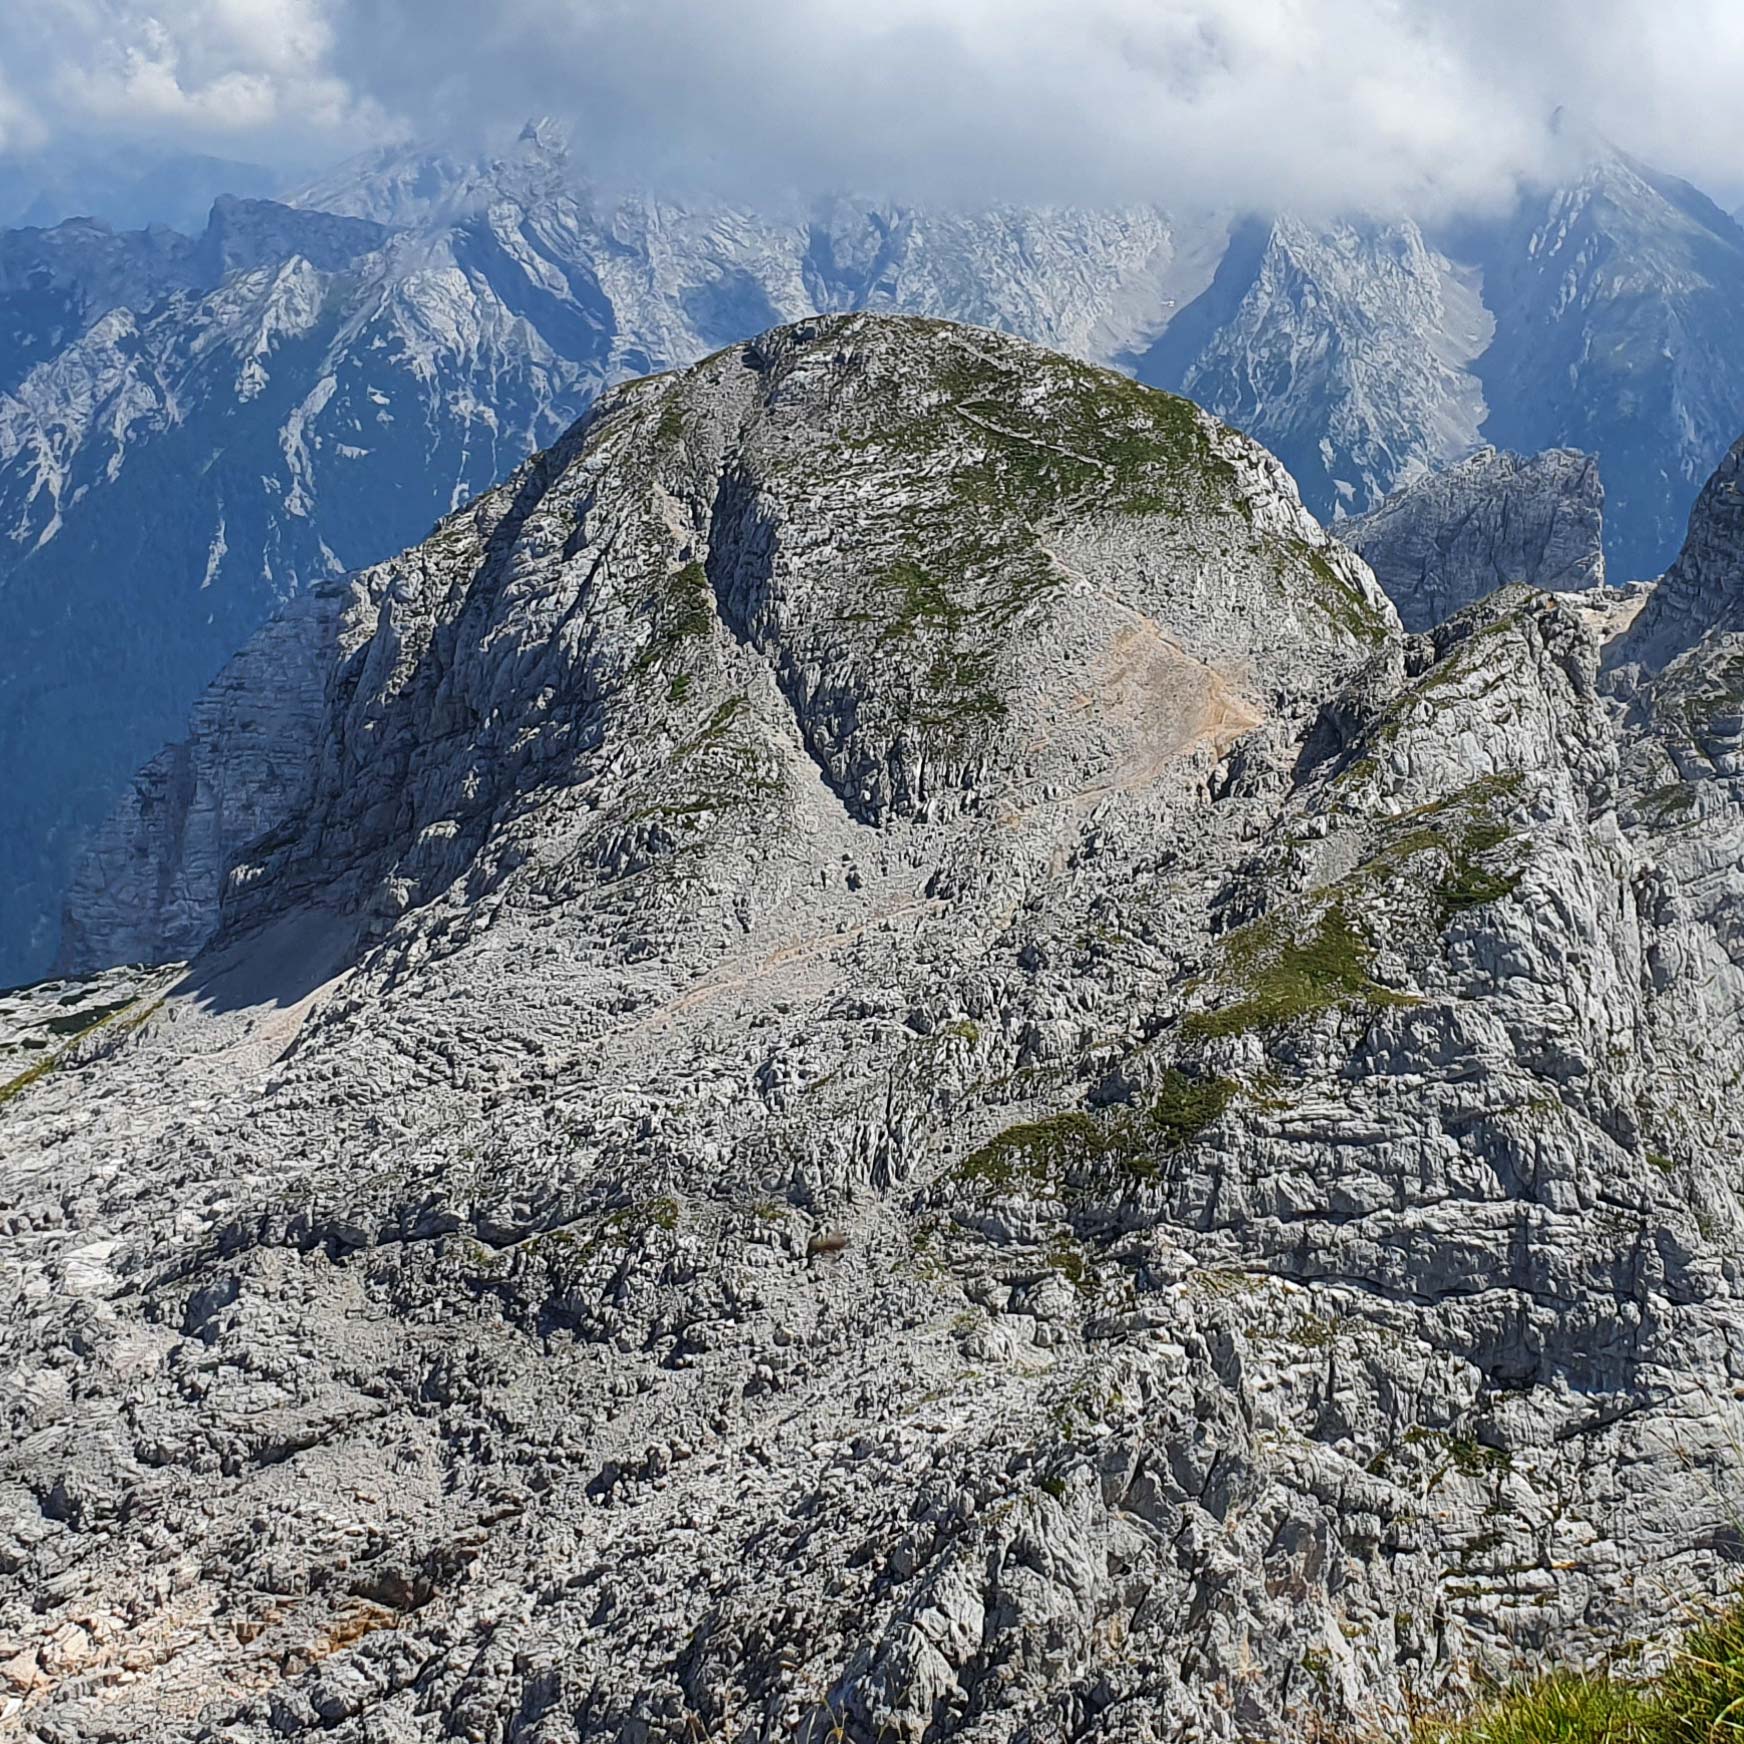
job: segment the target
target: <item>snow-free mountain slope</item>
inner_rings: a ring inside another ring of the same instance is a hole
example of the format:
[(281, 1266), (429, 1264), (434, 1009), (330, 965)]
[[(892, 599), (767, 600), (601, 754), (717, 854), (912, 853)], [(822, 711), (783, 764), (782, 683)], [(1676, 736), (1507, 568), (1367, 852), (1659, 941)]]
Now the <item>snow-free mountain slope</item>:
[[(1177, 270), (1172, 231), (1156, 214), (1000, 214), (929, 221), (858, 210), (787, 221), (638, 200), (598, 201), (550, 140), (534, 135), (506, 160), (433, 169), (441, 217), (390, 238), (373, 220), (261, 205), (219, 205), (203, 244), (176, 257), (201, 289), (213, 261), (237, 267), (206, 293), (157, 302), (145, 288), (26, 374), (0, 412), (0, 647), (0, 743), (10, 764), (28, 769), (0, 863), (17, 897), (0, 934), (0, 982), (41, 971), (53, 955), (56, 915), (72, 866), (138, 766), (183, 733), (195, 698), (256, 625), (294, 592), (395, 551), (558, 434), (608, 381), (694, 358), (782, 320), (854, 298), (929, 311), (939, 300), (969, 302), (976, 316), (1078, 349), (1153, 321)], [(282, 224), (283, 248), (260, 247)]]
[(27, 1721), (60, 1737), (555, 1737), (1156, 1740), (1367, 1735), (1527, 1664), (1583, 1660), (1675, 1627), (1692, 1595), (1730, 1587), (1742, 1421), (1729, 1372), (1744, 1324), (1735, 1253), (1739, 972), (1725, 949), (1736, 861), (1704, 859), (1653, 728), (1610, 707), (1587, 613), (1518, 587), (1408, 638), (1366, 569), (1310, 519), (1276, 461), (1187, 405), (992, 334), (862, 316), (805, 322), (674, 375), (618, 388), (545, 456), (349, 591), (307, 776), (229, 884), (219, 940), (184, 980), (8, 1000), (7, 1033), (41, 1041), (0, 1101), (9, 1221), (5, 1489), (4, 1670)]
[(1744, 358), (1735, 317), (1744, 295), (1744, 230), (1695, 189), (1611, 150), (1569, 184), (1525, 202), (1513, 219), (1463, 238), (1459, 245), (1482, 272), (1485, 302), (1499, 314), (1495, 340), (1476, 366), (1490, 408), (1483, 435), (1496, 446), (1528, 453), (1563, 445), (1598, 456), (1607, 491), (1607, 552), (1611, 578), (1618, 582), (1658, 575), (1676, 553), (1693, 498), (1744, 424)]
[[(1408, 220), (1244, 220), (1151, 204), (1113, 210), (950, 210), (847, 197), (734, 206), (599, 189), (543, 123), (498, 157), (393, 149), (353, 163), (299, 195), (300, 230), (281, 206), (221, 203), (203, 242), (91, 237), (77, 227), (0, 246), (1, 383), (0, 507), (1, 753), (32, 772), (0, 859), (14, 901), (0, 925), (0, 982), (45, 972), (70, 871), (142, 762), (184, 734), (195, 699), (256, 626), (297, 590), (390, 555), (557, 435), (610, 382), (686, 363), (782, 321), (858, 307), (964, 319), (1132, 369), (1234, 421), (1283, 457), (1321, 517), (1366, 512), (1392, 490), (1500, 441), (1524, 454), (1567, 445), (1595, 455), (1607, 485), (1607, 569), (1617, 582), (1658, 573), (1672, 560), (1694, 495), (1744, 423), (1744, 237), (1694, 191), (1593, 141), (1588, 168), (1502, 218), (1432, 236)], [(7, 249), (21, 250), (27, 276), (7, 275)]]
[(1338, 522), (1338, 538), (1368, 561), (1410, 631), (1427, 630), (1490, 593), (1510, 584), (1524, 584), (1559, 593), (1589, 589), (1604, 584), (1604, 491), (1593, 458), (1559, 449), (1529, 459), (1487, 449), (1443, 471), (1419, 476), (1366, 515)]
[(1483, 305), (1471, 276), (1429, 247), (1415, 224), (1338, 225), (1323, 231), (1286, 219), (1239, 227), (1212, 283), (1134, 364), (1138, 378), (1188, 394), (1267, 443), (1289, 466), (1310, 506), (1324, 518), (1367, 508), (1404, 478), (1462, 457), (1477, 446), (1487, 409), (1473, 365), (1495, 334), (1496, 317)]

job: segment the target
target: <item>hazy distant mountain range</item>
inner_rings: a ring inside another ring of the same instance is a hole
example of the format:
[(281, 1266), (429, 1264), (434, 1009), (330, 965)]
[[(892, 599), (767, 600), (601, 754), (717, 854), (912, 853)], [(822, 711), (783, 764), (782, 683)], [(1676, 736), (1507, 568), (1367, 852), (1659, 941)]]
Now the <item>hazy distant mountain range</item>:
[(214, 200), (220, 196), (265, 197), (281, 193), (286, 178), (279, 172), (256, 163), (130, 144), (61, 149), (49, 154), (0, 158), (0, 226), (51, 226), (74, 217), (92, 218), (120, 229), (158, 225), (199, 231)]
[(550, 128), (533, 127), (501, 158), (388, 149), (344, 167), (286, 202), (221, 198), (201, 234), (117, 231), (85, 220), (0, 234), (0, 742), (10, 777), (0, 876), (13, 899), (0, 926), (0, 983), (23, 980), (49, 963), (69, 864), (134, 769), (180, 732), (198, 691), (274, 608), (319, 580), (391, 554), (565, 428), (610, 381), (675, 366), (777, 324), (827, 310), (898, 310), (1002, 328), (1184, 392), (1265, 442), (1286, 461), (1322, 518), (1366, 510), (1395, 485), (1494, 443), (1525, 452), (1569, 446), (1598, 456), (1611, 579), (1659, 572), (1676, 549), (1691, 501), (1744, 421), (1744, 230), (1694, 189), (1609, 150), (1567, 185), (1535, 194), (1507, 219), (1433, 236), (1410, 222), (1319, 224), (1167, 209), (936, 211), (847, 198), (748, 209), (599, 194)]

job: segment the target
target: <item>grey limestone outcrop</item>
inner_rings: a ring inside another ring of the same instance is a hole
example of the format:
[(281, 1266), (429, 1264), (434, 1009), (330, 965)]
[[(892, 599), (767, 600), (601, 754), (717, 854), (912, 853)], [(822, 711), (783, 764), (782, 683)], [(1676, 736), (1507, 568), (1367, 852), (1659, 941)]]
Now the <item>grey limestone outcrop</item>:
[(1367, 561), (1393, 601), (1407, 630), (1424, 631), (1494, 590), (1518, 583), (1560, 593), (1599, 588), (1605, 583), (1603, 490), (1593, 457), (1558, 449), (1527, 459), (1486, 449), (1440, 472), (1426, 473), (1400, 488), (1368, 514), (1337, 522), (1337, 535)]
[(226, 879), (217, 937), (188, 969), (14, 994), (0, 1015), (34, 1062), (2, 1088), (0, 1691), (9, 1725), (39, 1738), (889, 1741), (1404, 1736), (1407, 1718), (1512, 1674), (1659, 1637), (1734, 1577), (1741, 1436), (1739, 848), (1737, 713), (1715, 705), (1694, 744), (1675, 662), (1612, 690), (1595, 621), (1543, 588), (1516, 585), (1410, 635), (1363, 563), (1323, 534), (1272, 457), (1188, 404), (987, 332), (860, 315), (811, 321), (609, 394), (567, 437), (408, 553), (354, 579), (335, 632), (314, 747), (287, 803)]

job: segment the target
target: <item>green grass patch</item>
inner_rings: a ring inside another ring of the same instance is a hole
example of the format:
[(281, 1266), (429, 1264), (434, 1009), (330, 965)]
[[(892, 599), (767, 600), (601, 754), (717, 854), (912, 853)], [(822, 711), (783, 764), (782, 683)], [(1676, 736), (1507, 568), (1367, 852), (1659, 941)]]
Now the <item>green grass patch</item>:
[(1508, 1694), (1456, 1722), (1433, 1722), (1419, 1727), (1415, 1734), (1416, 1744), (1626, 1744), (1646, 1736), (1640, 1730), (1646, 1707), (1632, 1688), (1606, 1678), (1570, 1675), (1551, 1678)]
[(904, 560), (893, 565), (880, 580), (878, 590), (890, 603), (889, 617), (881, 639), (887, 643), (911, 640), (921, 628), (937, 628), (949, 633), (954, 632), (963, 620), (965, 609), (938, 575), (916, 563)]
[(662, 448), (675, 448), (684, 438), (687, 428), (687, 420), (680, 393), (674, 389), (668, 393), (656, 430), (656, 440)]
[(1385, 641), (1390, 629), (1381, 611), (1371, 603), (1356, 584), (1342, 575), (1320, 550), (1302, 541), (1291, 541), (1291, 554), (1306, 564), (1315, 579), (1318, 602), (1335, 627), (1361, 642), (1376, 643)]
[(1240, 1089), (1233, 1081), (1220, 1078), (1193, 1079), (1173, 1068), (1164, 1073), (1150, 1102), (1101, 1119), (1085, 1111), (1072, 1111), (1010, 1127), (967, 1156), (954, 1171), (954, 1180), (998, 1192), (1021, 1190), (1040, 1193), (1098, 1177), (1141, 1182), (1154, 1176), (1162, 1159), (1187, 1147), (1223, 1116)]
[(713, 587), (703, 566), (693, 561), (655, 582), (647, 606), (651, 623), (651, 634), (634, 661), (634, 670), (644, 673), (678, 654), (686, 643), (707, 638), (712, 632), (716, 619)]
[(1516, 795), (1523, 781), (1518, 773), (1483, 778), (1447, 797), (1394, 819), (1379, 851), (1360, 868), (1359, 876), (1385, 876), (1400, 872), (1413, 857), (1427, 853), (1439, 854), (1445, 865), (1430, 887), (1445, 919), (1453, 913), (1484, 906), (1513, 894), (1519, 883), (1519, 874), (1498, 872), (1482, 863), (1482, 859), (1515, 838), (1516, 832), (1489, 808)]
[[(61, 1047), (0, 1086), (0, 1105), (4, 1105), (53, 1070), (77, 1042), (112, 1025), (122, 1032), (137, 1029), (163, 1006), (162, 998), (143, 1008), (141, 998), (136, 997), (51, 1019), (43, 1026), (63, 1041)], [(47, 1045), (26, 1040), (27, 1047)]]
[(1041, 1190), (1082, 1166), (1099, 1161), (1110, 1155), (1110, 1135), (1090, 1114), (1074, 1111), (1010, 1127), (965, 1157), (955, 1171), (956, 1180), (1000, 1191), (1020, 1186)]
[(1221, 1078), (1193, 1079), (1172, 1068), (1165, 1073), (1152, 1104), (1143, 1116), (1145, 1136), (1153, 1146), (1169, 1153), (1186, 1147), (1223, 1115), (1239, 1089), (1233, 1081)]
[(0, 1087), (0, 1106), (4, 1105), (55, 1068), (59, 1055), (46, 1058), (38, 1062)]
[(1663, 1673), (1645, 1680), (1615, 1673), (1559, 1674), (1517, 1686), (1464, 1715), (1425, 1722), (1414, 1730), (1415, 1744), (1737, 1744), (1744, 1736), (1744, 1610), (1734, 1606), (1688, 1635)]
[(1449, 872), (1436, 886), (1436, 892), (1445, 910), (1455, 912), (1486, 906), (1513, 894), (1520, 881), (1516, 875), (1494, 873), (1476, 864), (1469, 857), (1459, 856)]
[(1376, 984), (1370, 975), (1374, 951), (1339, 903), (1327, 908), (1307, 938), (1293, 936), (1278, 922), (1261, 919), (1229, 937), (1219, 978), (1240, 992), (1233, 1002), (1213, 1010), (1190, 1013), (1183, 1022), (1183, 1033), (1193, 1039), (1214, 1039), (1279, 1028), (1321, 1012), (1355, 1005), (1398, 1006), (1418, 1003), (1413, 997)]
[(681, 1218), (679, 1202), (669, 1195), (635, 1202), (569, 1226), (560, 1227), (533, 1238), (526, 1251), (562, 1254), (584, 1263), (605, 1250), (627, 1250), (653, 1230), (675, 1231)]
[(668, 580), (663, 614), (666, 630), (676, 640), (694, 639), (708, 635), (714, 623), (713, 590), (702, 564), (692, 562), (674, 573)]
[(1644, 796), (1639, 803), (1638, 811), (1648, 823), (1659, 828), (1670, 828), (1686, 821), (1698, 802), (1694, 783), (1678, 780), (1663, 785)]

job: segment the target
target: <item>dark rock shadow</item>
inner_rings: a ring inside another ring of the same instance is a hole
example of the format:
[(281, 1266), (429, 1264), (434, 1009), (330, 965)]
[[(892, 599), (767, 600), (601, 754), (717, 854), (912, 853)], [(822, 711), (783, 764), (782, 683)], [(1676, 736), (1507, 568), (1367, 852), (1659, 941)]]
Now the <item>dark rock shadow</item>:
[(205, 1014), (220, 1015), (267, 1006), (283, 1009), (294, 1005), (352, 965), (356, 958), (360, 929), (358, 918), (316, 908), (298, 907), (245, 932), (219, 939), (195, 960), (167, 997), (186, 999)]

